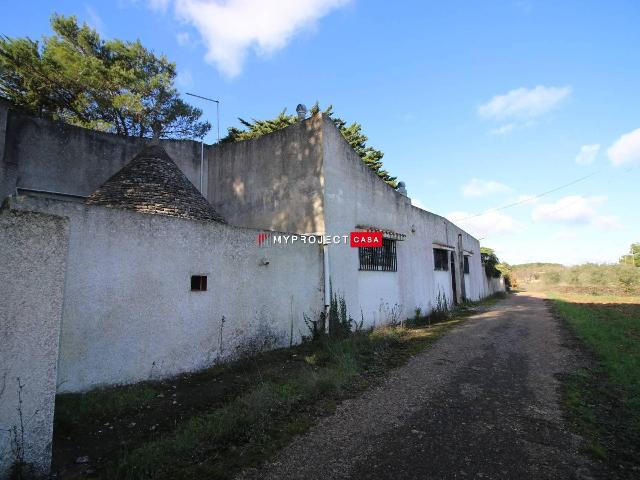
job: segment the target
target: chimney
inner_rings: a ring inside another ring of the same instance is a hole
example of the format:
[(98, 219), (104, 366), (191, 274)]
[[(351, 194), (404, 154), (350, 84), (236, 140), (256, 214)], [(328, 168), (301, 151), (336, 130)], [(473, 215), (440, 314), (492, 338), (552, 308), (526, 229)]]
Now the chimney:
[(297, 115), (300, 122), (305, 120), (307, 114), (307, 110), (306, 106), (302, 104), (298, 104), (296, 108)]

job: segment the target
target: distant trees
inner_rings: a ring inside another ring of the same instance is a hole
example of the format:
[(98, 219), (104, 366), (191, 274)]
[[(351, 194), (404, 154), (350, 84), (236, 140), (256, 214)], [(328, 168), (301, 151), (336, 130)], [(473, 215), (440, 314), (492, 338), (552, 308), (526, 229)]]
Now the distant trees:
[(629, 253), (620, 257), (619, 262), (620, 264), (629, 265), (637, 267), (640, 267), (640, 243), (632, 243), (629, 250)]
[[(331, 104), (322, 113), (330, 117), (347, 141), (361, 158), (363, 162), (383, 180), (393, 188), (397, 188), (397, 177), (391, 176), (389, 172), (385, 170), (382, 162), (383, 152), (367, 145), (368, 137), (363, 134), (361, 124), (354, 122), (348, 125), (346, 121), (334, 115)], [(238, 119), (245, 129), (234, 127), (228, 128), (228, 135), (220, 141), (224, 142), (235, 142), (255, 138), (279, 130), (296, 123), (298, 120), (296, 115), (288, 115), (285, 107), (275, 118), (266, 120), (253, 120)], [(318, 114), (321, 110), (317, 101), (310, 111), (311, 115)]]
[(633, 295), (640, 294), (640, 269), (630, 264), (599, 264), (589, 263), (572, 266), (564, 266), (557, 264), (524, 264), (511, 266), (511, 275), (522, 287), (535, 289), (543, 285), (550, 287), (555, 286), (572, 289), (573, 291), (594, 294), (620, 294)]
[(54, 14), (50, 22), (55, 35), (43, 38), (42, 43), (26, 38), (0, 37), (0, 96), (34, 115), (64, 121), (71, 124), (127, 136), (164, 138), (203, 137), (212, 126), (207, 122), (200, 121), (202, 111), (189, 105), (180, 98), (174, 84), (177, 73), (175, 65), (164, 56), (157, 56), (138, 41), (102, 40), (96, 31), (84, 24), (79, 26), (75, 17), (67, 17)]

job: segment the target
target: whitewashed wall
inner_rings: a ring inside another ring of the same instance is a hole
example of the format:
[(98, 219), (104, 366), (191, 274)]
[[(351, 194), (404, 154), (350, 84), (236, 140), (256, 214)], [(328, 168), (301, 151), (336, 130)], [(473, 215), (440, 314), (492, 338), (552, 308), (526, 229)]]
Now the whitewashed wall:
[[(127, 383), (173, 375), (206, 367), (221, 359), (255, 349), (266, 341), (272, 346), (287, 346), (299, 342), (301, 334), (307, 333), (302, 314), (318, 313), (322, 308), (322, 258), (319, 246), (301, 244), (268, 248), (256, 246), (256, 231), (210, 222), (206, 223), (101, 207), (89, 207), (79, 203), (37, 198), (23, 198), (21, 207), (53, 213), (70, 218), (69, 258), (67, 268), (58, 378), (58, 387), (61, 392), (80, 391), (101, 385)], [(190, 292), (190, 275), (203, 274), (208, 276), (208, 291)]]
[[(358, 225), (368, 225), (392, 230), (406, 235), (406, 240), (397, 242), (397, 272), (377, 272), (359, 271), (358, 250), (347, 245), (331, 245), (329, 254), (332, 284), (335, 291), (345, 296), (350, 314), (359, 321), (361, 311), (368, 326), (388, 320), (388, 309), (395, 305), (399, 305), (401, 318), (412, 317), (417, 306), (427, 313), (434, 307), (439, 292), (446, 295), (448, 303), (452, 304), (451, 271), (434, 271), (433, 242), (457, 247), (458, 234), (462, 234), (463, 249), (469, 251), (470, 274), (464, 275), (467, 298), (477, 300), (488, 295), (483, 281), (484, 273), (480, 259), (479, 242), (474, 238), (444, 218), (412, 206), (410, 200), (389, 187), (364, 165), (330, 120), (323, 118), (322, 133), (324, 168), (324, 208), (326, 231), (330, 234), (347, 234)], [(462, 275), (456, 261), (456, 274), (459, 291)]]
[[(50, 467), (59, 336), (62, 313), (63, 295), (68, 239), (68, 222), (64, 218), (32, 212), (25, 212), (2, 209), (0, 213), (0, 478), (8, 478), (12, 463), (20, 459), (30, 465), (36, 475), (47, 475)], [(18, 450), (22, 450), (23, 456), (19, 459)]]

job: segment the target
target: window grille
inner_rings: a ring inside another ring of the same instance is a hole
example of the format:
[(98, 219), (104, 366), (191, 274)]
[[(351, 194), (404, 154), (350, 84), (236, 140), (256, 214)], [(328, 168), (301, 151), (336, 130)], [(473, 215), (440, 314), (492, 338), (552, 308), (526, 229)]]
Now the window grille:
[(448, 255), (448, 251), (443, 249), (439, 249), (433, 248), (434, 260), (434, 270), (448, 271), (449, 267), (448, 262), (449, 257)]
[(359, 269), (365, 271), (397, 271), (396, 240), (388, 239), (383, 238), (382, 243), (382, 247), (359, 247), (359, 261), (360, 265)]

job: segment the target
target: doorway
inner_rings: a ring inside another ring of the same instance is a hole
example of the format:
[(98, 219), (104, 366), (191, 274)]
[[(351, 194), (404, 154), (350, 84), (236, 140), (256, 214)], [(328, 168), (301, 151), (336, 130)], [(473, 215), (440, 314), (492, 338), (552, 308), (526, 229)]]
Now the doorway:
[(452, 291), (453, 295), (452, 297), (453, 305), (458, 305), (457, 296), (457, 292), (456, 271), (455, 252), (451, 250), (450, 255), (450, 269), (451, 273)]

